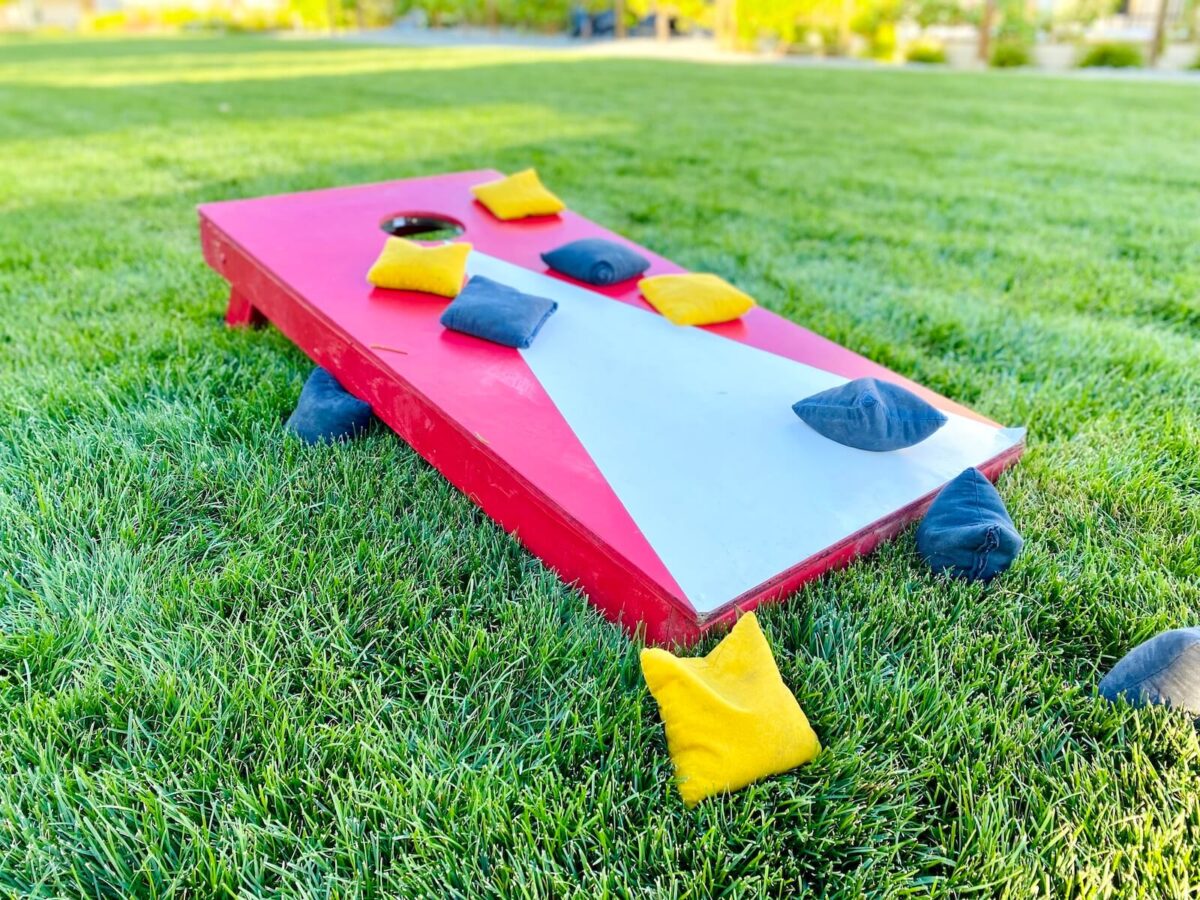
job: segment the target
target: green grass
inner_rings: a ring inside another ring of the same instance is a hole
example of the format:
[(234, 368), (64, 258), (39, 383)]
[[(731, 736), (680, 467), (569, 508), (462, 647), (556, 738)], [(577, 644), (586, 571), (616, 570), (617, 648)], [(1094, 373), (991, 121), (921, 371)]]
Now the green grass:
[[(1178, 896), (1200, 882), (1200, 741), (1186, 715), (1103, 704), (1094, 693), (1099, 676), (1130, 646), (1164, 628), (1196, 624), (1200, 586), (1200, 96), (1189, 86), (980, 75), (684, 65), (480, 51), (448, 52), (218, 39), (0, 43), (0, 890), (15, 896), (209, 897), (909, 895)], [(1000, 485), (1028, 546), (1013, 570), (988, 589), (933, 578), (915, 556), (911, 534), (763, 614), (783, 672), (827, 748), (813, 764), (686, 812), (674, 791), (659, 720), (638, 674), (637, 649), (386, 431), (343, 447), (303, 449), (280, 429), (310, 365), (275, 331), (228, 331), (220, 323), (227, 287), (201, 262), (193, 207), (197, 202), (487, 166), (511, 170), (533, 164), (573, 208), (689, 266), (722, 273), (775, 310), (1003, 422), (1030, 426), (1027, 458)]]

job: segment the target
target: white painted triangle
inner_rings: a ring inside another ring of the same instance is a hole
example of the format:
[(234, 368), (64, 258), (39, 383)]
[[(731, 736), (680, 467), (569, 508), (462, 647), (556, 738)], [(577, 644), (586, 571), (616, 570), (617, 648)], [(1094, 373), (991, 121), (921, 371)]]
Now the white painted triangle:
[(661, 316), (474, 251), (467, 270), (560, 304), (523, 357), (698, 613), (710, 612), (934, 490), (966, 468), (994, 458), (1020, 440), (1017, 434), (956, 415), (930, 439), (899, 452), (876, 453), (848, 448), (820, 436), (793, 414), (792, 403), (815, 392), (844, 383), (847, 379), (699, 329), (675, 326)]

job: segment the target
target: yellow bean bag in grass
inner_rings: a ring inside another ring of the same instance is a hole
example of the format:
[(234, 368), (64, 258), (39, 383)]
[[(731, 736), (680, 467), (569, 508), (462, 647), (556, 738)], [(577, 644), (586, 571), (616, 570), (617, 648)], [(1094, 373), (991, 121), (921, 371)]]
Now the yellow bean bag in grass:
[(704, 325), (725, 322), (739, 318), (756, 305), (755, 300), (716, 275), (692, 273), (654, 276), (640, 280), (638, 286), (645, 299), (666, 318), (678, 325)]
[(689, 808), (713, 794), (736, 790), (769, 775), (781, 773), (816, 758), (821, 749), (819, 741), (791, 691), (783, 683), (770, 648), (753, 613), (747, 613), (705, 658), (679, 658), (657, 647), (641, 651), (641, 668), (648, 686), (659, 707), (682, 798)]
[(389, 237), (380, 255), (367, 274), (368, 282), (383, 288), (425, 292), (453, 298), (461, 291), (467, 260), (472, 248), (470, 243), (455, 243), (433, 246), (424, 246), (402, 238)]
[(472, 187), (472, 193), (493, 215), (502, 220), (511, 220), (534, 216), (552, 215), (566, 209), (563, 201), (545, 187), (534, 169), (530, 168), (507, 177)]

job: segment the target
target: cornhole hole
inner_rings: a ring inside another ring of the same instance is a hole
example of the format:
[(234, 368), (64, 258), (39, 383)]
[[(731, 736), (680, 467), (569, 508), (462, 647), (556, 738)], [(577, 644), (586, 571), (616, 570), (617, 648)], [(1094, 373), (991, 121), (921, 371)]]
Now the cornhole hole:
[[(683, 269), (574, 213), (512, 222), (498, 221), (472, 198), (470, 187), (501, 174), (486, 170), (200, 206), (204, 258), (232, 285), (226, 321), (233, 326), (269, 321), (352, 392), (441, 473), (565, 580), (579, 586), (606, 616), (658, 643), (691, 643), (705, 631), (767, 601), (783, 598), (804, 582), (875, 548), (917, 518), (941, 486), (972, 464), (994, 478), (1021, 455), (1022, 436), (760, 307), (737, 321), (698, 329), (673, 326), (642, 301), (634, 280), (605, 288), (585, 285), (548, 271), (539, 254), (579, 238), (600, 237), (629, 244), (652, 261), (649, 276)], [(512, 349), (446, 330), (438, 323), (446, 299), (374, 288), (364, 278), (389, 232), (402, 234), (448, 226), (474, 245), (467, 270), (560, 304), (529, 349)], [(949, 423), (922, 444), (892, 453), (863, 452), (826, 440), (798, 420), (790, 404), (810, 394), (862, 376), (890, 379), (920, 394), (948, 415)]]

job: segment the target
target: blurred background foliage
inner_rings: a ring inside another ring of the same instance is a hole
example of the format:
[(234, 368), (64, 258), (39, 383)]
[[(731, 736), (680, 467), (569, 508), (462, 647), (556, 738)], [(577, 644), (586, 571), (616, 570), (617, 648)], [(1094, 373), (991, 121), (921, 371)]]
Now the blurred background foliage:
[[(1035, 64), (1036, 47), (1049, 42), (1075, 42), (1074, 65), (1136, 66), (1155, 59), (1155, 41), (1114, 37), (1096, 25), (1119, 20), (1144, 26), (1159, 8), (1173, 10), (1165, 26), (1171, 40), (1194, 41), (1200, 24), (1200, 0), (662, 0), (322, 0), (81, 0), (0, 0), (0, 6), (74, 2), (84, 5), (83, 26), (95, 31), (175, 29), (232, 31), (365, 29), (385, 26), (509, 28), (533, 32), (609, 36), (618, 30), (639, 35), (711, 34), (726, 48), (770, 53), (868, 57), (880, 60), (935, 64), (985, 61), (998, 68)], [(655, 28), (658, 16), (671, 25)]]
[[(402, 20), (431, 27), (488, 26), (511, 27), (546, 33), (562, 32), (580, 11), (597, 16), (613, 9), (613, 0), (287, 0), (277, 3), (216, 2), (199, 6), (191, 4), (131, 3), (116, 11), (94, 13), (88, 17), (87, 27), (92, 30), (155, 28), (214, 28), (255, 30), (378, 27)], [(769, 45), (781, 51), (842, 53), (851, 34), (866, 38), (878, 57), (894, 46), (897, 26), (907, 21), (923, 29), (941, 25), (970, 24), (978, 20), (978, 11), (956, 0), (728, 0), (734, 9), (732, 42), (745, 48)], [(631, 30), (653, 18), (661, 9), (681, 33), (711, 33), (719, 30), (721, 0), (679, 0), (665, 5), (649, 0), (625, 0), (625, 25)], [(1116, 9), (1119, 0), (1066, 0), (1079, 5), (1083, 20), (1091, 21)], [(1026, 19), (1023, 6), (1014, 5), (1004, 18)]]

